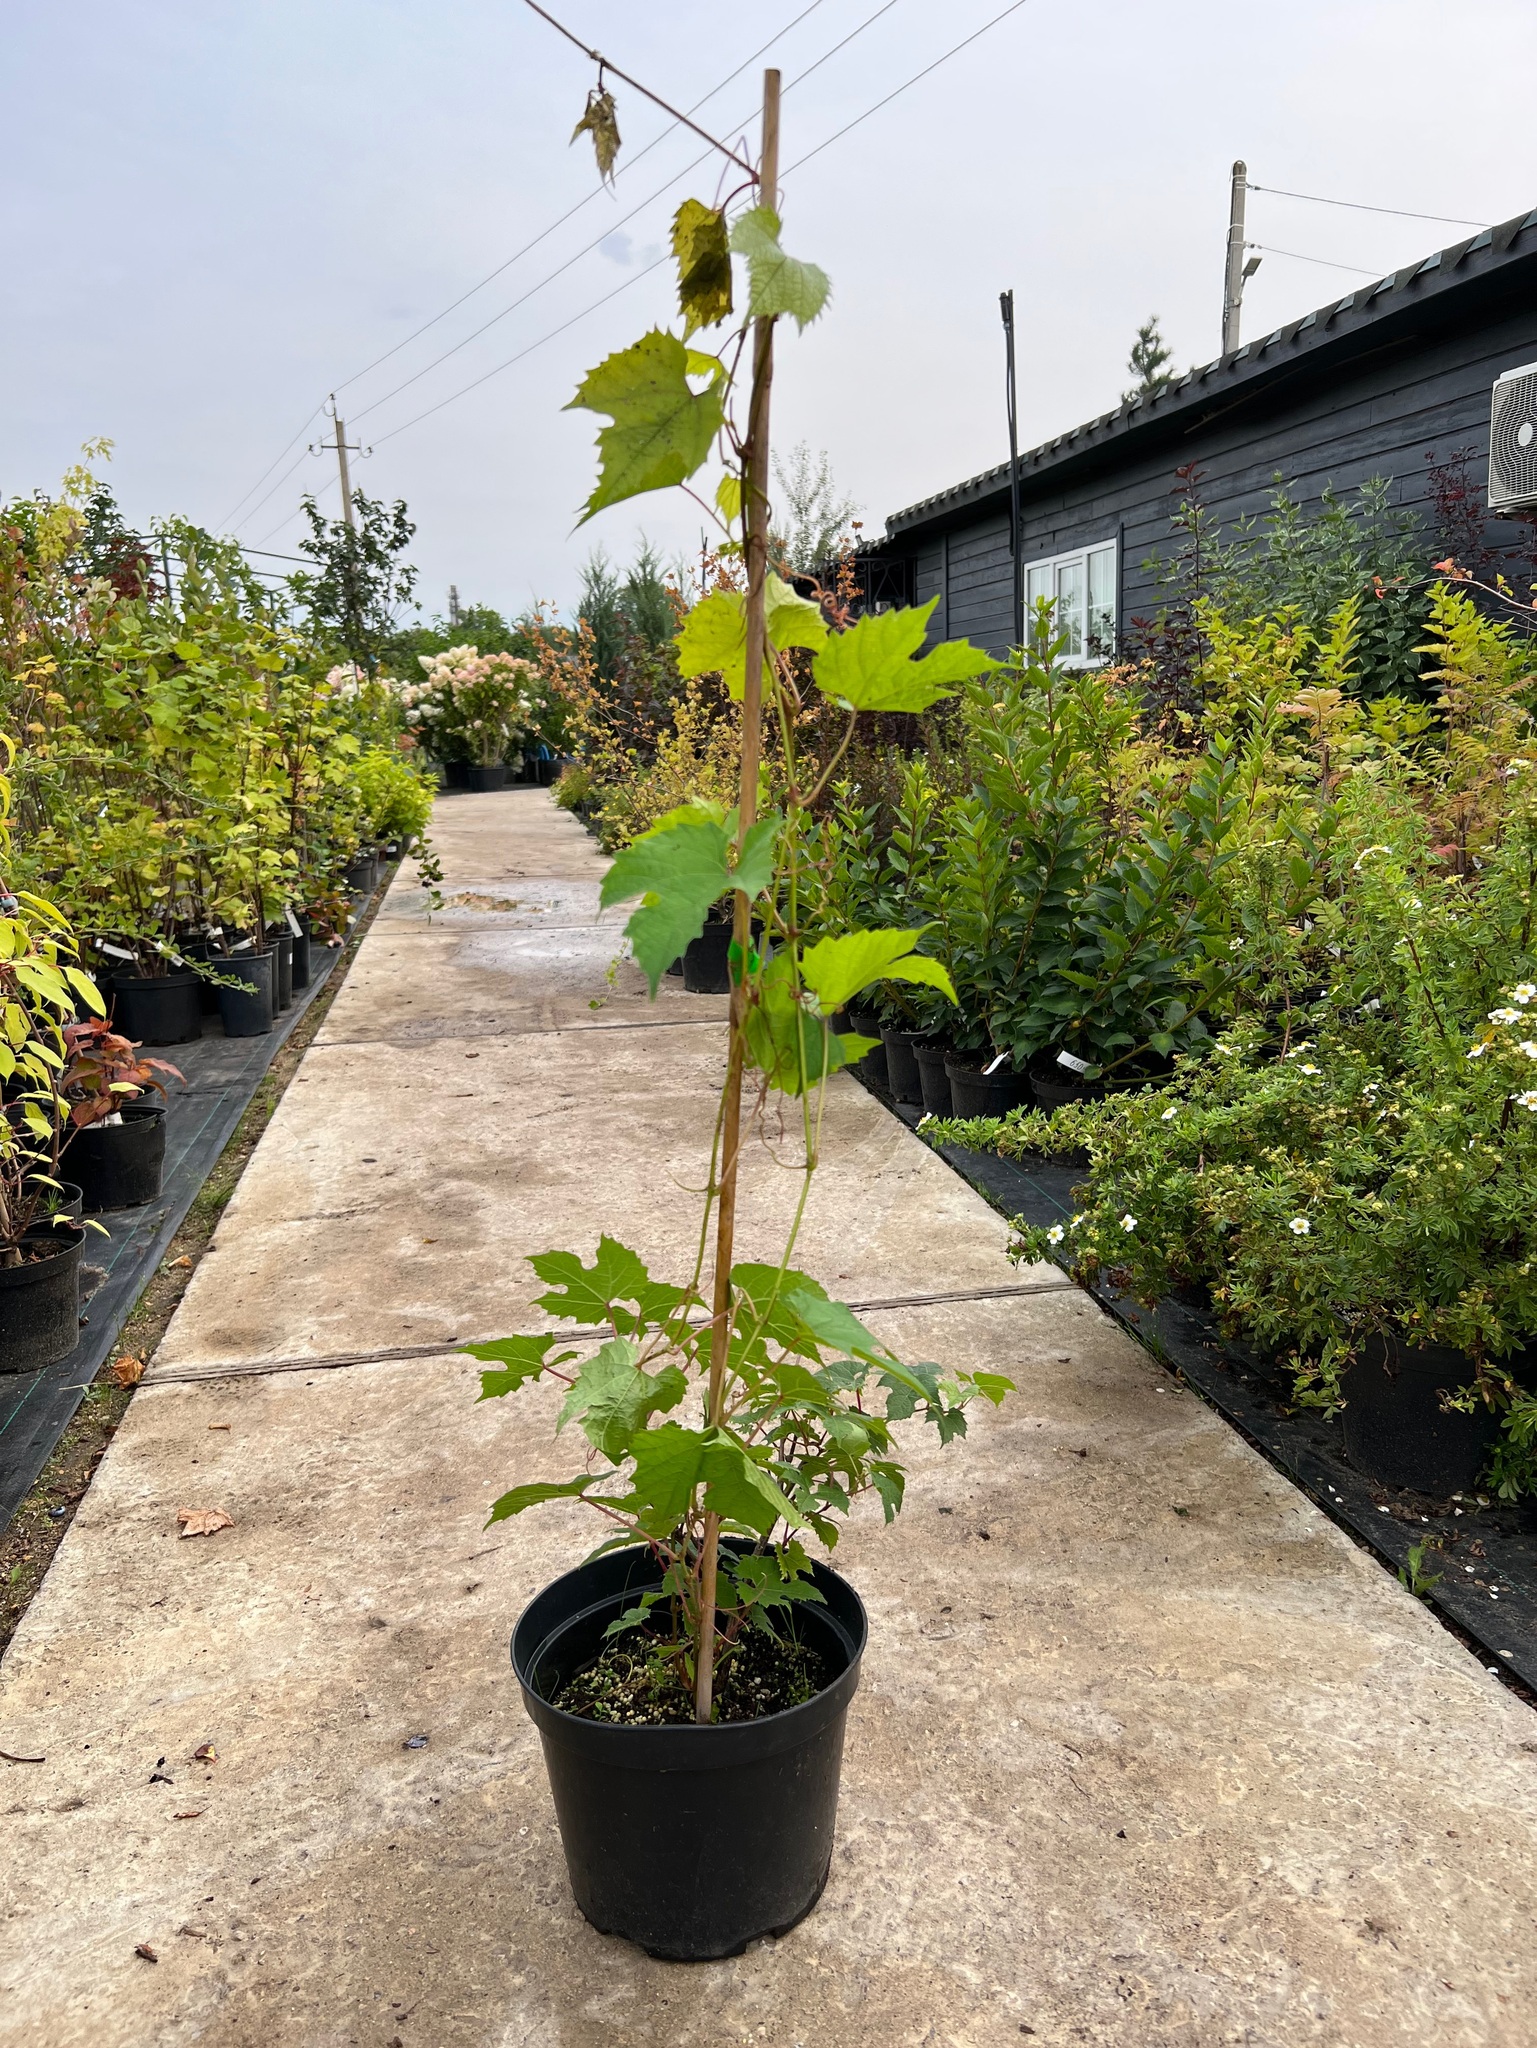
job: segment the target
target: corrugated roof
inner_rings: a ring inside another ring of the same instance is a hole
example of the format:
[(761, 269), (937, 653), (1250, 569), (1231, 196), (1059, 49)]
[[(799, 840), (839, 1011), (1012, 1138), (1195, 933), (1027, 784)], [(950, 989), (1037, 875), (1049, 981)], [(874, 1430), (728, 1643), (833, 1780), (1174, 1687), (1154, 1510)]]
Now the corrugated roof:
[[(1536, 209), (1476, 234), (1352, 292), (1204, 366), (1187, 371), (1173, 386), (1153, 399), (1129, 401), (1018, 456), (1022, 481), (1154, 423), (1172, 420), (1220, 395), (1269, 378), (1287, 358), (1328, 350), (1395, 314), (1412, 299), (1441, 300), (1537, 249), (1537, 234), (1520, 250), (1514, 245), (1537, 226)], [(922, 525), (1008, 487), (1008, 461), (887, 517), (888, 536)]]

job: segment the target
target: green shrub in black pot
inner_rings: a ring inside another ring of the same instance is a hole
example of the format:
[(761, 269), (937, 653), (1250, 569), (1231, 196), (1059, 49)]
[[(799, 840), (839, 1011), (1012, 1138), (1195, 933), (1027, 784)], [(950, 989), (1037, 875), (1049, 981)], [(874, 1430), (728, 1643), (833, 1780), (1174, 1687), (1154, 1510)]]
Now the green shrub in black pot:
[[(549, 1378), (561, 1392), (560, 1423), (586, 1439), (562, 1477), (517, 1484), (492, 1507), (497, 1522), (554, 1499), (591, 1508), (601, 1548), (527, 1607), (513, 1639), (514, 1669), (541, 1738), (575, 1898), (597, 1927), (678, 1960), (724, 1956), (792, 1925), (816, 1903), (830, 1869), (844, 1718), (858, 1679), (867, 1621), (856, 1592), (809, 1548), (832, 1549), (854, 1501), (878, 1498), (889, 1521), (904, 1498), (897, 1426), (919, 1415), (946, 1441), (963, 1433), (969, 1402), (1004, 1398), (1007, 1379), (906, 1363), (792, 1259), (816, 1161), (826, 1080), (872, 1045), (834, 1026), (838, 1012), (892, 982), (952, 991), (942, 964), (915, 951), (915, 929), (847, 929), (807, 944), (797, 910), (822, 782), (796, 755), (800, 715), (813, 690), (830, 725), (853, 727), (859, 711), (922, 710), (994, 664), (963, 642), (921, 652), (933, 605), (836, 621), (768, 571), (767, 435), (752, 436), (749, 475), (727, 476), (714, 497), (746, 560), (746, 591), (711, 590), (682, 621), (677, 658), (684, 678), (713, 673), (743, 705), (739, 807), (697, 802), (670, 813), (619, 853), (603, 882), (602, 905), (639, 901), (625, 930), (652, 991), (724, 893), (733, 897), (727, 1063), (695, 1262), (671, 1278), (654, 1277), (636, 1251), (604, 1236), (590, 1261), (565, 1249), (534, 1258), (542, 1308), (562, 1330), (474, 1345), (485, 1399)], [(748, 447), (743, 421), (728, 421), (737, 341), (718, 358), (655, 332), (586, 379), (575, 401), (614, 417), (593, 507), (698, 470), (725, 421), (725, 446)], [(813, 318), (827, 287), (821, 273), (784, 256), (775, 214), (755, 207), (729, 232), (723, 213), (689, 200), (678, 225), (683, 312), (690, 327), (718, 322), (730, 242), (746, 257), (757, 343), (751, 354), (760, 419), (777, 314)], [(740, 1259), (735, 1238), (738, 1160), (768, 1138), (784, 1160), (780, 1115), (800, 1135), (803, 1198), (787, 1238), (769, 1261)], [(635, 468), (627, 455), (635, 403), (654, 420), (657, 380), (680, 408), (704, 407), (680, 452)], [(787, 810), (757, 816), (762, 700), (773, 712)]]

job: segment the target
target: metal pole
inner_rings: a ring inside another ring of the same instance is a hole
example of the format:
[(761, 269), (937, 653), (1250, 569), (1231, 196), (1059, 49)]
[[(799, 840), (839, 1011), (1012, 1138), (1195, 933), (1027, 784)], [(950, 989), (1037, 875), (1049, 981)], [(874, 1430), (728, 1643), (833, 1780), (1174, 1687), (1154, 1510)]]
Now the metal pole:
[(1014, 647), (1022, 650), (1025, 641), (1023, 581), (1022, 577), (1020, 491), (1017, 439), (1017, 397), (1014, 310), (1014, 295), (1012, 288), (1000, 293), (1000, 307), (1006, 342), (1006, 394), (1010, 474), (1010, 544), (1012, 583), (1011, 621)]
[(344, 518), (349, 530), (355, 530), (354, 515), (348, 461), (348, 445), (345, 440), (344, 424), (340, 416), (335, 415), (336, 449), (339, 466)]
[(1246, 164), (1240, 160), (1234, 162), (1231, 174), (1230, 217), (1227, 243), (1222, 326), (1222, 351), (1224, 355), (1232, 353), (1240, 346), (1240, 313), (1244, 279), (1245, 215), (1247, 183)]

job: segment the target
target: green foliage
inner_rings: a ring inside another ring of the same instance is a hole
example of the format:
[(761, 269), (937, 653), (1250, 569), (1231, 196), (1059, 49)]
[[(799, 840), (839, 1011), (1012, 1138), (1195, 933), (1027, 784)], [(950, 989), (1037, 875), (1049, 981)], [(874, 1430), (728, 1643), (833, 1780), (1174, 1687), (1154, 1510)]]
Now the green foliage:
[(829, 638), (812, 665), (818, 686), (832, 701), (852, 711), (917, 712), (953, 694), (958, 685), (999, 668), (998, 661), (964, 641), (946, 642), (915, 660), (938, 598), (925, 605), (864, 614), (847, 630)]
[(287, 580), (292, 602), (305, 619), (310, 638), (323, 646), (336, 645), (371, 676), (377, 671), (385, 650), (398, 633), (398, 608), (411, 600), (417, 573), (404, 558), (415, 531), (403, 500), (388, 508), (357, 490), (353, 492), (354, 521), (324, 519), (310, 494), (301, 501), (310, 530), (298, 546), (317, 563), (314, 571), (298, 571)]
[(372, 841), (381, 844), (396, 841), (407, 847), (428, 829), (435, 793), (425, 777), (399, 755), (377, 747), (361, 752), (353, 766), (353, 775)]
[(685, 320), (685, 338), (698, 328), (716, 325), (732, 313), (733, 301), (729, 235), (723, 209), (708, 208), (695, 199), (686, 199), (676, 214), (672, 230), (672, 249), (678, 264), (680, 309)]
[(747, 259), (749, 274), (748, 317), (784, 315), (794, 318), (801, 332), (817, 317), (827, 302), (830, 286), (826, 273), (815, 265), (789, 257), (780, 246), (780, 219), (771, 208), (762, 205), (742, 215), (731, 230), (730, 248)]
[[(709, 593), (688, 612), (678, 637), (679, 668), (684, 678), (719, 673), (732, 699), (742, 698), (746, 669), (746, 626), (744, 593), (722, 589)], [(829, 637), (818, 603), (798, 596), (792, 587), (772, 572), (768, 575), (765, 605), (765, 681), (772, 681), (772, 655), (797, 648), (820, 649)]]
[(717, 808), (697, 805), (674, 811), (620, 852), (604, 876), (600, 901), (604, 908), (641, 896), (645, 899), (626, 924), (626, 933), (654, 993), (665, 970), (702, 931), (710, 908), (736, 887), (755, 897), (772, 879), (774, 842), (780, 820), (771, 817), (752, 826), (733, 861), (737, 821)]
[[(599, 432), (600, 476), (578, 523), (584, 523), (605, 507), (644, 492), (684, 482), (702, 466), (723, 423), (722, 365), (716, 358), (695, 352), (671, 334), (655, 329), (632, 346), (611, 356), (584, 378), (566, 409), (581, 408), (609, 415), (611, 424)], [(690, 376), (707, 378), (704, 390), (696, 393), (689, 381)]]

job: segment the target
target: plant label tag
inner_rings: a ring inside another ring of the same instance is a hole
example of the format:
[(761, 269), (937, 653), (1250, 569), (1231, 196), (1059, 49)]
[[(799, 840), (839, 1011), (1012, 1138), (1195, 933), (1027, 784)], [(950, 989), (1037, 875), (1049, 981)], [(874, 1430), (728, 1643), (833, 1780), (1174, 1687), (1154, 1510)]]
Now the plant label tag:
[(982, 1071), (985, 1076), (990, 1076), (1000, 1068), (1006, 1061), (1008, 1057), (1007, 1052), (999, 1052), (995, 1057)]
[(1087, 1072), (1090, 1063), (1064, 1050), (1058, 1050), (1055, 1063), (1081, 1076)]
[(252, 949), (254, 943), (253, 939), (248, 938), (240, 941), (230, 949), (233, 955)]
[(291, 906), (285, 906), (285, 915), (289, 929), (293, 936), (297, 937), (302, 935), (301, 926)]
[(132, 951), (108, 942), (98, 941), (98, 947), (99, 951), (113, 958), (130, 961), (135, 957)]

